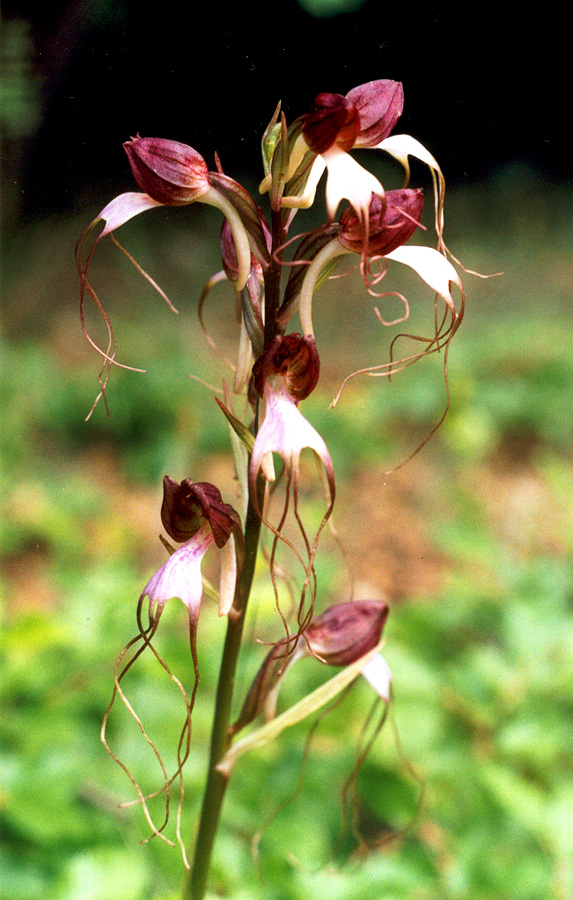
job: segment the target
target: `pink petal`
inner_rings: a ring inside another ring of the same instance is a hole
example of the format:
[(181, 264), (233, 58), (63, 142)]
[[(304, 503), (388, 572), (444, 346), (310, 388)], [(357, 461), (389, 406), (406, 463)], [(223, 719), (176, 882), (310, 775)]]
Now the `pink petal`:
[(163, 205), (144, 193), (134, 192), (127, 192), (116, 197), (102, 210), (95, 221), (104, 220), (106, 225), (100, 236), (100, 238), (115, 230), (135, 216), (148, 209), (157, 207)]
[(197, 612), (201, 602), (203, 591), (203, 585), (201, 569), (201, 561), (206, 552), (214, 541), (213, 535), (208, 522), (205, 522), (197, 534), (174, 552), (169, 558), (151, 578), (144, 589), (141, 596), (149, 596), (151, 609), (162, 608), (169, 599), (178, 598), (186, 605), (190, 612)]

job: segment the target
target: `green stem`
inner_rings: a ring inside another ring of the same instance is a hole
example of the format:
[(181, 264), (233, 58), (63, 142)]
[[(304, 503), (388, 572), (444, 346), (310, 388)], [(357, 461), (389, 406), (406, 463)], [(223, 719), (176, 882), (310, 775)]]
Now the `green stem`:
[(212, 852), (228, 778), (217, 771), (215, 767), (225, 754), (230, 744), (229, 731), (235, 674), (241, 643), (245, 614), (255, 569), (261, 523), (260, 518), (250, 502), (245, 527), (245, 560), (238, 584), (235, 607), (240, 614), (235, 618), (229, 617), (217, 691), (212, 733), (208, 774), (191, 870), (184, 885), (183, 900), (202, 900), (205, 894)]

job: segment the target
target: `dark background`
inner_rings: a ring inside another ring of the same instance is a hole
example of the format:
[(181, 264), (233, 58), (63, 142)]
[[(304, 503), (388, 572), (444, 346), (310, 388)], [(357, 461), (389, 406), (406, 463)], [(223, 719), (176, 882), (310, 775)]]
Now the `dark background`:
[(27, 23), (29, 59), (22, 62), (32, 123), (5, 129), (4, 158), (6, 185), (4, 192), (16, 229), (39, 216), (78, 209), (95, 194), (105, 199), (116, 189), (124, 189), (131, 180), (120, 144), (131, 135), (170, 137), (193, 145), (212, 164), (217, 149), (228, 174), (260, 174), (258, 139), (280, 98), (289, 121), (308, 109), (319, 90), (345, 92), (360, 83), (383, 76), (404, 82), (405, 112), (398, 129), (419, 137), (438, 158), (450, 184), (481, 181), (508, 165), (529, 167), (548, 180), (570, 180), (569, 155), (561, 126), (569, 81), (569, 37), (564, 22), (536, 7), (536, 14), (500, 14), (501, 5), (436, 7), (367, 0), (359, 9), (330, 16), (312, 16), (294, 0), (269, 3), (244, 2), (229, 7), (213, 3), (142, 3), (135, 0), (72, 0), (67, 5), (7, 0), (3, 9), (5, 36), (14, 21)]

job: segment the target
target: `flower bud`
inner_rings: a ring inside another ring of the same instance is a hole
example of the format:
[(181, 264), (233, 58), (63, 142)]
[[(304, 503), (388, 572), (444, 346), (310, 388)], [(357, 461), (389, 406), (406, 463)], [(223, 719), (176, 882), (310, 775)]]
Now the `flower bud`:
[(123, 144), (135, 181), (150, 197), (160, 203), (170, 206), (179, 206), (194, 202), (209, 191), (210, 185), (207, 179), (207, 165), (201, 155), (189, 146), (175, 141), (158, 138), (142, 138), (138, 136)]
[[(419, 225), (423, 204), (423, 192), (419, 189), (400, 189), (386, 192), (384, 198), (372, 193), (368, 214), (368, 238), (366, 249), (366, 256), (383, 256), (391, 252), (408, 240)], [(364, 222), (357, 214), (353, 207), (349, 205), (340, 216), (340, 230), (338, 234), (338, 240), (342, 246), (351, 251), (360, 254), (364, 251)]]
[(346, 99), (352, 103), (356, 110), (359, 118), (360, 129), (354, 147), (374, 147), (381, 143), (391, 132), (402, 113), (404, 100), (402, 84), (391, 80), (380, 79), (375, 81), (365, 83), (348, 92)]
[(220, 491), (214, 485), (207, 483), (193, 483), (189, 478), (179, 483), (169, 476), (165, 476), (163, 480), (164, 495), (161, 512), (161, 518), (165, 529), (171, 538), (179, 542), (187, 541), (197, 533), (206, 519), (208, 521), (217, 547), (222, 548), (226, 543), (239, 519), (233, 507), (222, 502)]
[(380, 639), (389, 609), (385, 602), (377, 600), (361, 600), (343, 603), (331, 607), (312, 621), (305, 632), (305, 638), (311, 652), (330, 666), (346, 666), (357, 660), (376, 647)]
[(260, 396), (264, 395), (265, 383), (269, 377), (278, 377), (284, 379), (289, 395), (297, 402), (309, 396), (316, 386), (320, 371), (320, 362), (314, 338), (310, 337), (303, 337), (298, 333), (284, 335), (277, 335), (266, 351), (259, 358), (253, 367), (254, 384)]
[(344, 96), (334, 93), (323, 92), (316, 97), (313, 108), (304, 118), (302, 133), (307, 144), (316, 154), (322, 154), (335, 144), (342, 150), (348, 151), (353, 147), (360, 129), (360, 125), (358, 113), (353, 103)]

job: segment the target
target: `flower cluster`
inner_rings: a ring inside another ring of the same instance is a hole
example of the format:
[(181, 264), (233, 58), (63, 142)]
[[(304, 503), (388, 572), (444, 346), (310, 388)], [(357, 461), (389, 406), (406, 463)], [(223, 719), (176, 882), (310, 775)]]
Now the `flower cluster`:
[[(414, 336), (422, 350), (384, 364), (360, 371), (388, 376), (426, 354), (447, 348), (464, 315), (464, 295), (461, 279), (443, 242), (445, 181), (437, 161), (413, 136), (393, 133), (405, 104), (401, 83), (383, 79), (362, 84), (345, 94), (320, 92), (310, 110), (288, 125), (279, 105), (263, 135), (261, 197), (269, 200), (266, 213), (239, 182), (225, 174), (217, 157), (212, 169), (194, 148), (170, 139), (136, 137), (123, 144), (138, 191), (125, 192), (111, 201), (91, 223), (77, 245), (77, 261), (81, 283), (81, 313), (85, 334), (103, 358), (98, 399), (105, 399), (110, 368), (118, 363), (114, 331), (87, 273), (98, 242), (108, 235), (132, 259), (116, 240), (115, 232), (135, 216), (161, 206), (179, 207), (201, 202), (216, 207), (223, 215), (220, 240), (222, 268), (209, 279), (199, 303), (199, 318), (209, 343), (233, 369), (232, 392), (224, 381), (218, 402), (230, 425), (237, 482), (241, 495), (237, 513), (212, 484), (165, 477), (161, 518), (169, 538), (182, 546), (175, 550), (164, 540), (171, 554), (142, 590), (137, 611), (139, 651), (151, 646), (167, 600), (178, 597), (188, 608), (191, 650), (196, 680), (180, 745), (190, 746), (190, 715), (198, 682), (197, 621), (204, 591), (201, 561), (211, 546), (221, 551), (219, 613), (228, 617), (228, 628), (241, 627), (255, 571), (255, 559), (261, 528), (271, 542), (266, 554), (275, 601), (286, 632), (272, 648), (250, 690), (237, 723), (228, 729), (228, 738), (253, 720), (262, 708), (272, 718), (280, 680), (289, 664), (306, 654), (325, 664), (363, 672), (386, 703), (390, 700), (391, 675), (383, 657), (372, 652), (378, 647), (389, 608), (381, 601), (350, 601), (314, 615), (318, 592), (315, 558), (320, 534), (332, 514), (335, 498), (334, 468), (326, 443), (299, 408), (318, 386), (320, 372), (319, 341), (314, 331), (313, 306), (317, 292), (344, 258), (354, 262), (371, 297), (397, 296), (403, 303), (403, 315), (388, 322), (376, 306), (376, 315), (385, 326), (406, 320), (410, 305), (403, 294), (379, 290), (390, 266), (399, 263), (413, 269), (433, 294), (433, 333), (426, 337)], [(222, 281), (231, 285), (235, 302), (230, 312), (237, 323), (237, 360), (226, 359), (204, 325), (203, 310), (211, 290)], [(299, 501), (302, 450), (311, 450), (318, 460), (327, 504), (314, 538), (308, 535)], [(409, 242), (427, 228), (423, 224), (423, 191), (408, 186), (410, 157), (429, 166), (434, 187), (435, 246)], [(402, 188), (389, 190), (352, 155), (364, 148), (381, 150), (402, 164), (407, 180)], [(321, 177), (326, 171), (326, 220), (322, 226), (290, 239), (289, 231), (297, 213), (313, 204)], [(106, 322), (107, 346), (99, 347), (86, 328), (83, 305), (90, 296)], [(280, 605), (278, 584), (286, 570), (291, 582), (298, 570), (293, 629)], [(284, 567), (277, 559), (278, 546), (295, 557)], [(116, 692), (133, 659), (116, 676)], [(148, 622), (141, 619), (145, 598), (148, 602)], [(297, 539), (287, 535), (287, 523), (293, 524)], [(292, 319), (298, 315), (300, 328), (291, 330)], [(138, 270), (168, 299), (137, 263)], [(278, 516), (272, 505), (282, 495)], [(179, 773), (185, 755), (179, 752)]]

